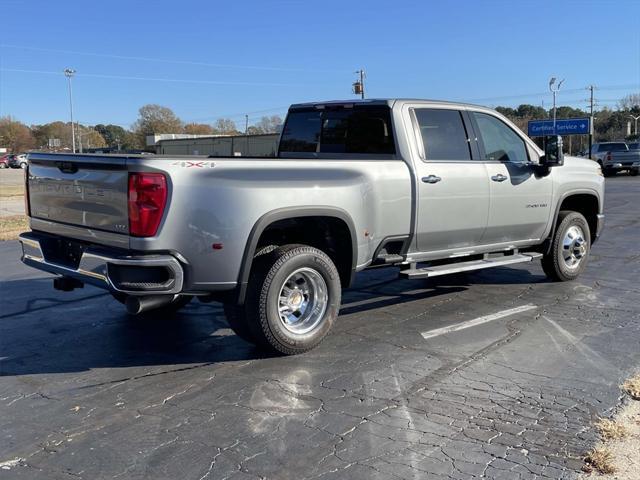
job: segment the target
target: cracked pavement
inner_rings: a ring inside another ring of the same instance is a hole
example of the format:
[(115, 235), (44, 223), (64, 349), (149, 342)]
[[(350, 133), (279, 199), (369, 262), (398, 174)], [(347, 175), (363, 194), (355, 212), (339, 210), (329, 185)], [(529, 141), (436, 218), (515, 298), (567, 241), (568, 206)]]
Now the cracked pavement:
[[(597, 441), (591, 422), (598, 416), (609, 416), (620, 403), (619, 384), (640, 366), (640, 251), (636, 245), (640, 234), (640, 182), (634, 177), (607, 178), (606, 230), (594, 247), (589, 267), (578, 281), (561, 284), (547, 282), (538, 263), (428, 280), (396, 280), (397, 269), (370, 270), (360, 275), (356, 285), (344, 294), (342, 311), (332, 334), (315, 350), (297, 357), (264, 356), (228, 330), (220, 305), (192, 302), (177, 318), (129, 319), (111, 296), (91, 287), (69, 293), (54, 292), (49, 276), (20, 265), (17, 242), (0, 243), (2, 308), (0, 315), (0, 478), (245, 479), (501, 479), (574, 478), (582, 466), (581, 455)], [(419, 333), (528, 304), (538, 308), (426, 340)]]

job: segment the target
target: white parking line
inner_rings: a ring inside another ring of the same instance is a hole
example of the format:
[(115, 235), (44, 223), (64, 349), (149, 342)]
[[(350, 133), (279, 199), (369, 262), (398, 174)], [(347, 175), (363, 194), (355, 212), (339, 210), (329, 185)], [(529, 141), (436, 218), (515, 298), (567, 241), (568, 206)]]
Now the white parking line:
[(429, 331), (423, 332), (421, 334), (425, 339), (429, 339), (438, 336), (469, 328), (522, 312), (532, 310), (538, 307), (534, 305), (530, 304), (501, 311), (493, 314), (480, 317), (458, 324)]

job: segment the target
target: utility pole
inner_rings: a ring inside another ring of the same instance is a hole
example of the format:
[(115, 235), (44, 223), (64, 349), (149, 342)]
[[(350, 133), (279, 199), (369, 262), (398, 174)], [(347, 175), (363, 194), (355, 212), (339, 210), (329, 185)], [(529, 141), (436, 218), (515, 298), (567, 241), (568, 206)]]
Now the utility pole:
[(66, 76), (68, 80), (69, 99), (70, 105), (71, 128), (72, 132), (72, 152), (76, 154), (75, 131), (73, 116), (73, 111), (72, 88), (72, 84), (71, 79), (77, 71), (74, 70), (67, 67), (64, 71), (65, 78)]
[(245, 114), (245, 136), (249, 135), (248, 134), (248, 114)]
[(593, 113), (594, 107), (594, 87), (595, 86), (591, 85), (587, 88), (590, 90), (590, 115), (589, 138), (589, 157), (591, 160), (592, 156), (593, 133), (594, 129), (594, 117)]
[(361, 98), (364, 99), (365, 97), (365, 89), (364, 80), (366, 76), (364, 69), (360, 69), (355, 72), (355, 73), (359, 74), (359, 80), (357, 80), (352, 84), (353, 88), (353, 93), (357, 95), (361, 95)]

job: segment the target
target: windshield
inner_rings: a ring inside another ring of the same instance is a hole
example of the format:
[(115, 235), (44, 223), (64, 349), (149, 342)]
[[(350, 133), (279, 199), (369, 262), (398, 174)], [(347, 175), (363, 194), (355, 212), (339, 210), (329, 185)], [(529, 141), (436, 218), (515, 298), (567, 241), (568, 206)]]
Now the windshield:
[(288, 116), (283, 131), (279, 149), (280, 153), (298, 153), (333, 154), (347, 153), (354, 154), (378, 154), (391, 155), (395, 154), (395, 146), (389, 106), (375, 105), (357, 105), (350, 108), (341, 107), (320, 109), (312, 108), (291, 111)]

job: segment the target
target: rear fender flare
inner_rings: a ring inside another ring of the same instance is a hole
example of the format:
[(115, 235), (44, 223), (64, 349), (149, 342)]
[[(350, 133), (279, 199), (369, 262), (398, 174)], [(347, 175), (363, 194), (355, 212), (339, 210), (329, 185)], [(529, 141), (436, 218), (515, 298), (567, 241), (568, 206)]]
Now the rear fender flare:
[(247, 285), (252, 264), (258, 242), (262, 234), (268, 226), (275, 222), (291, 218), (319, 216), (317, 217), (329, 217), (336, 218), (343, 221), (347, 226), (350, 232), (352, 253), (351, 278), (353, 280), (356, 270), (358, 255), (357, 239), (355, 226), (352, 217), (344, 210), (336, 207), (326, 206), (319, 206), (315, 207), (287, 207), (274, 210), (266, 213), (257, 220), (251, 230), (245, 248), (242, 259), (238, 280), (237, 298), (236, 302), (243, 305), (246, 295)]

